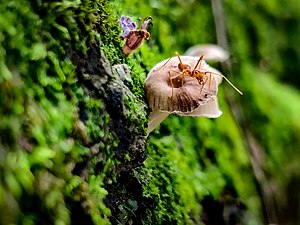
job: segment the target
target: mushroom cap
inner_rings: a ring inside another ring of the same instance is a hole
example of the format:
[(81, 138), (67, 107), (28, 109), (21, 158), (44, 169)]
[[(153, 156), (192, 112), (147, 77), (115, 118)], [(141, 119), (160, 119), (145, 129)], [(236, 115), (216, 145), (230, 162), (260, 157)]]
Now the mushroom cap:
[[(207, 82), (203, 85), (195, 78), (188, 76), (182, 76), (182, 74), (178, 68), (179, 60), (177, 56), (171, 58), (168, 62), (165, 60), (155, 65), (149, 73), (145, 81), (145, 87), (147, 94), (148, 104), (152, 111), (156, 111), (172, 113), (180, 115), (193, 115), (192, 112), (209, 101), (216, 96), (218, 89), (218, 85), (221, 81), (222, 77), (215, 74), (216, 73), (220, 74), (220, 72), (208, 65), (202, 59), (201, 65), (198, 65), (197, 69), (203, 72), (210, 72), (215, 73), (210, 75), (208, 74)], [(194, 69), (199, 59), (198, 57), (185, 56), (181, 56), (181, 61), (185, 64), (189, 65), (190, 69)], [(170, 78), (172, 82), (171, 84)]]
[(212, 44), (201, 44), (190, 47), (183, 55), (199, 57), (202, 53), (204, 55), (204, 59), (208, 61), (215, 62), (222, 62), (228, 59), (229, 57), (229, 53), (226, 51), (220, 46)]

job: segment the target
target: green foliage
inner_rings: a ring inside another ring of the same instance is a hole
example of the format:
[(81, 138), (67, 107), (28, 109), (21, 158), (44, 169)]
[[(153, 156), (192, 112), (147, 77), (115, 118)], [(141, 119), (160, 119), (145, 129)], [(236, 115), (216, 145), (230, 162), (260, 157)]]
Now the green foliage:
[[(76, 80), (75, 67), (68, 57), (68, 51), (72, 49), (85, 53), (87, 49), (86, 42), (95, 40), (93, 29), (100, 19), (96, 14), (98, 5), (104, 6), (103, 2), (86, 1), (82, 3), (78, 1), (45, 2), (20, 0), (0, 3), (0, 57), (1, 73), (0, 80), (1, 92), (0, 97), (1, 107), (0, 112), (1, 116), (0, 127), (1, 140), (0, 183), (0, 222), (4, 224), (71, 224), (70, 206), (76, 202), (85, 206), (95, 224), (108, 224), (107, 216), (111, 214), (102, 201), (108, 193), (103, 188), (103, 177), (86, 180), (72, 173), (75, 164), (83, 162), (85, 157), (90, 154), (82, 144), (81, 138), (73, 138), (74, 127), (77, 122), (77, 96), (81, 99), (80, 88), (76, 86)], [(100, 146), (100, 151), (113, 144), (112, 137), (108, 136), (105, 145)], [(97, 127), (103, 132), (109, 117)], [(95, 129), (96, 124), (88, 126), (87, 131)]]
[(229, 0), (224, 4), (229, 37), (233, 55), (239, 62), (247, 63), (250, 61), (259, 66), (262, 71), (270, 72), (275, 76), (281, 79), (299, 87), (300, 81), (298, 77), (293, 75), (299, 71), (300, 49), (298, 42), (298, 34), (300, 30), (300, 26), (297, 22), (300, 18), (299, 14), (300, 4), (298, 1), (290, 1), (283, 4), (279, 1), (266, 0), (262, 1), (253, 1), (248, 3), (236, 0), (236, 1)]
[[(259, 141), (264, 148), (268, 157), (266, 159), (266, 170), (272, 174), (276, 174), (277, 175), (273, 178), (277, 180), (279, 185), (285, 186), (293, 176), (299, 176), (295, 172), (297, 169), (296, 162), (299, 155), (298, 151), (294, 151), (299, 147), (299, 119), (300, 101), (299, 92), (287, 86), (281, 84), (264, 73), (252, 67), (246, 66), (243, 69), (243, 73), (248, 76), (247, 83), (247, 91), (245, 97), (246, 98), (245, 107), (258, 109), (253, 114), (246, 110), (246, 120), (253, 121), (249, 126), (254, 132)], [(259, 84), (264, 84), (263, 86)]]
[[(104, 202), (105, 197), (111, 192), (103, 187), (107, 184), (112, 184), (117, 181), (116, 169), (121, 163), (114, 159), (115, 149), (119, 141), (109, 128), (111, 120), (102, 98), (92, 94), (78, 84), (77, 69), (71, 60), (73, 51), (84, 56), (92, 45), (100, 47), (100, 53), (106, 55), (112, 65), (126, 63), (132, 71), (130, 80), (132, 95), (123, 99), (126, 110), (126, 125), (133, 124), (140, 130), (146, 130), (148, 108), (144, 105), (145, 97), (143, 82), (147, 74), (156, 63), (171, 56), (176, 51), (183, 52), (194, 44), (216, 42), (214, 22), (210, 2), (202, 1), (149, 1), (127, 0), (110, 2), (106, 0), (86, 1), (36, 1), (15, 0), (0, 3), (0, 157), (0, 224), (71, 224), (80, 215), (84, 215), (87, 223), (100, 224), (109, 224), (109, 218), (114, 217)], [(230, 87), (223, 83), (218, 97), (223, 114), (219, 119), (170, 117), (149, 136), (146, 150), (147, 158), (144, 164), (133, 171), (143, 190), (139, 200), (128, 197), (125, 189), (117, 190), (127, 198), (125, 202), (118, 205), (122, 223), (129, 223), (137, 213), (142, 224), (201, 224), (201, 200), (208, 195), (219, 201), (228, 186), (236, 190), (238, 197), (247, 205), (250, 215), (245, 224), (258, 224), (262, 219), (261, 206), (255, 184), (249, 152), (243, 136), (233, 116), (225, 94)], [(265, 151), (263, 169), (274, 182), (277, 192), (284, 193), (300, 178), (298, 161), (299, 157), (299, 92), (281, 84), (274, 77), (299, 85), (299, 80), (294, 76), (299, 70), (300, 51), (298, 43), (300, 5), (297, 0), (286, 2), (283, 8), (281, 2), (269, 0), (247, 2), (235, 0), (224, 2), (228, 34), (236, 77), (245, 94), (239, 101), (248, 128)], [(128, 15), (138, 22), (139, 17), (153, 16), (153, 26), (149, 28), (151, 39), (147, 41), (128, 58), (122, 52), (122, 43), (118, 37), (121, 32), (118, 22), (119, 15)], [(82, 122), (78, 110), (80, 104), (84, 105), (87, 119)], [(130, 163), (134, 156), (126, 152), (123, 160)], [(116, 187), (125, 187), (122, 183)], [(141, 209), (145, 203), (145, 212)]]
[[(251, 211), (258, 216), (259, 212), (258, 195), (257, 197), (251, 174), (251, 170), (247, 153), (244, 147), (238, 130), (234, 125), (234, 121), (228, 109), (228, 106), (224, 105), (223, 110), (225, 116), (215, 121), (202, 118), (182, 118), (171, 116), (162, 126), (169, 131), (162, 138), (157, 134), (153, 135), (149, 140), (148, 151), (148, 158), (146, 161), (147, 175), (149, 182), (145, 187), (145, 196), (150, 196), (155, 199), (160, 199), (155, 195), (160, 195), (164, 197), (162, 201), (157, 204), (163, 204), (165, 210), (174, 214), (171, 218), (175, 217), (177, 221), (186, 221), (183, 223), (192, 223), (191, 219), (199, 221), (201, 209), (200, 202), (204, 196), (211, 195), (217, 198), (221, 195), (226, 185), (234, 185), (243, 201), (247, 204)], [(150, 221), (155, 221), (158, 223), (167, 222), (167, 218), (161, 218), (153, 216)], [(177, 193), (177, 201), (166, 198)], [(179, 212), (183, 213), (184, 217), (180, 214), (182, 218), (181, 219), (177, 216)], [(154, 216), (164, 212), (155, 211)], [(166, 176), (172, 177), (164, 182)], [(158, 206), (156, 210), (161, 209)]]
[[(269, 77), (273, 75), (299, 86), (299, 81), (295, 75), (299, 70), (297, 61), (299, 57), (299, 51), (296, 39), (299, 27), (295, 21), (299, 20), (298, 10), (300, 5), (297, 1), (290, 2), (283, 6), (280, 1), (267, 0), (258, 2), (226, 1), (224, 5), (227, 29), (235, 73), (240, 76), (236, 78), (245, 94), (239, 103), (242, 107), (247, 125), (264, 148), (268, 157), (264, 168), (267, 174), (271, 174), (279, 185), (279, 189), (283, 192), (292, 180), (298, 177), (296, 162), (299, 157), (296, 150), (298, 145), (299, 122), (299, 93), (289, 87), (285, 87)], [(170, 222), (170, 218), (164, 214), (165, 210), (176, 220), (188, 222), (188, 217), (192, 215), (199, 219), (200, 211), (199, 201), (206, 195), (211, 193), (217, 200), (225, 187), (231, 184), (237, 191), (238, 195), (246, 204), (254, 218), (248, 218), (248, 223), (257, 224), (262, 216), (260, 202), (255, 185), (255, 176), (252, 170), (249, 153), (244, 139), (233, 117), (222, 90), (230, 88), (224, 83), (218, 96), (223, 114), (220, 118), (213, 120), (202, 118), (179, 118), (171, 115), (161, 126), (160, 132), (156, 131), (150, 135), (147, 147), (148, 155), (142, 174), (145, 181), (144, 195), (152, 199), (156, 199), (156, 211), (152, 214), (149, 209), (149, 220), (157, 223)], [(151, 15), (153, 19), (153, 27), (150, 27), (151, 39), (139, 49), (131, 57), (139, 61), (148, 72), (158, 62), (171, 56), (174, 51), (184, 52), (187, 48), (195, 44), (215, 42), (215, 31), (210, 3), (193, 1), (178, 2), (171, 1), (114, 1), (113, 4), (119, 14), (128, 15), (135, 19)], [(288, 165), (292, 155), (295, 161)], [(269, 74), (264, 74), (258, 70), (269, 72)]]

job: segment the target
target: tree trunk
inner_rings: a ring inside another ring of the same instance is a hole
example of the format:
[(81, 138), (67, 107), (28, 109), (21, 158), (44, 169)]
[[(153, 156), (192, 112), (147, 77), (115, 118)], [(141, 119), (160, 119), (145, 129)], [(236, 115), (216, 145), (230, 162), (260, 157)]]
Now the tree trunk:
[[(183, 5), (178, 1), (146, 4), (146, 1), (110, 1), (105, 0), (59, 1), (13, 0), (0, 3), (0, 194), (0, 224), (202, 224), (219, 225), (279, 223), (292, 224), (299, 219), (297, 214), (299, 194), (295, 191), (299, 181), (298, 153), (293, 151), (299, 146), (299, 93), (262, 74), (247, 57), (253, 53), (247, 33), (234, 28), (247, 22), (251, 31), (254, 19), (238, 21), (243, 6), (228, 16), (228, 26), (232, 26), (224, 45), (233, 51), (232, 71), (227, 68), (229, 75), (234, 71), (242, 75), (237, 78), (244, 90), (244, 97), (235, 97), (228, 84), (223, 84), (218, 96), (223, 115), (217, 119), (182, 117), (172, 115), (147, 137), (147, 127), (149, 112), (143, 82), (147, 74), (156, 63), (171, 56), (172, 52), (184, 49), (199, 43), (214, 41), (214, 27), (212, 11), (209, 4), (189, 0)], [(122, 51), (123, 43), (120, 39), (119, 14), (132, 13), (135, 17), (152, 15), (154, 26), (149, 28), (152, 38), (127, 58)], [(231, 10), (235, 3), (226, 3), (225, 9)], [(286, 99), (290, 99), (295, 104), (286, 104)], [(270, 111), (269, 102), (276, 102)], [(289, 212), (289, 203), (295, 208)], [(292, 159), (286, 156), (283, 148)]]

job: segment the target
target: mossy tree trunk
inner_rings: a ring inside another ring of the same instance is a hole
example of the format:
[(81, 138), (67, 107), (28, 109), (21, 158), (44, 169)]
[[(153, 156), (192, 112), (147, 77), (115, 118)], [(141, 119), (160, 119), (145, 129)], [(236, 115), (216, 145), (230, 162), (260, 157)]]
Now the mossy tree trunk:
[[(224, 1), (227, 23), (229, 44), (233, 57), (233, 71), (242, 75), (234, 80), (243, 88), (244, 94), (242, 98), (234, 96), (227, 85), (218, 95), (223, 114), (219, 119), (169, 117), (160, 127), (146, 138), (146, 131), (149, 111), (146, 101), (143, 82), (148, 71), (159, 61), (170, 56), (176, 50), (183, 52), (187, 48), (198, 43), (215, 42), (213, 15), (209, 2), (186, 1), (183, 5), (174, 0), (164, 2), (87, 0), (83, 1), (38, 1), (15, 0), (0, 3), (0, 204), (0, 224), (225, 224), (260, 224), (267, 223), (293, 224), (298, 221), (297, 208), (299, 178), (298, 152), (299, 140), (299, 93), (293, 89), (282, 85), (255, 66), (260, 59), (262, 66), (278, 65), (265, 56), (272, 53), (272, 46), (266, 40), (275, 30), (265, 34), (264, 29), (256, 25), (257, 20), (265, 27), (269, 24), (258, 16), (254, 8), (242, 3)], [(123, 13), (131, 14), (135, 17), (152, 15), (155, 24), (150, 30), (153, 37), (130, 57), (123, 55), (118, 18)], [(261, 3), (267, 14), (284, 21), (279, 7), (273, 16), (270, 5)], [(294, 31), (289, 37), (283, 35), (285, 44), (293, 40)], [(274, 75), (283, 71), (284, 66), (275, 66)], [(300, 71), (286, 59), (287, 68)], [(296, 19), (298, 15), (290, 7), (292, 18)], [(257, 38), (255, 44), (249, 37), (248, 32)], [(289, 212), (289, 203), (296, 209)], [(252, 13), (244, 14), (247, 7)], [(278, 60), (278, 54), (273, 55)]]

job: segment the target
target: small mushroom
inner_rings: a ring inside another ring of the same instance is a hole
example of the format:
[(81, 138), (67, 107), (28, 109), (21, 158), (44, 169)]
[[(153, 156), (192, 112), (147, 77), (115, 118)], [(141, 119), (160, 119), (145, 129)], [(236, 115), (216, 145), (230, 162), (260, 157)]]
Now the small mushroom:
[[(175, 114), (183, 116), (203, 116), (213, 118), (220, 116), (222, 112), (219, 109), (219, 108), (216, 96), (218, 91), (218, 87), (223, 77), (214, 74), (220, 74), (220, 72), (206, 64), (203, 60), (197, 69), (206, 72), (212, 72), (209, 79), (204, 83), (200, 83), (196, 78), (187, 75), (183, 75), (182, 71), (180, 71), (179, 61), (178, 57), (174, 57), (168, 60), (165, 60), (157, 64), (149, 73), (145, 81), (145, 87), (149, 106), (151, 110), (148, 126), (148, 134), (166, 118), (170, 114)], [(198, 57), (182, 56), (180, 58), (186, 68), (194, 69), (199, 59)]]
[(202, 44), (204, 45), (199, 44), (191, 47), (184, 53), (184, 55), (191, 56), (199, 57), (200, 55), (204, 55), (204, 60), (212, 62), (222, 62), (228, 59), (229, 57), (229, 55), (227, 51), (226, 51), (221, 47), (217, 45), (211, 44)]

